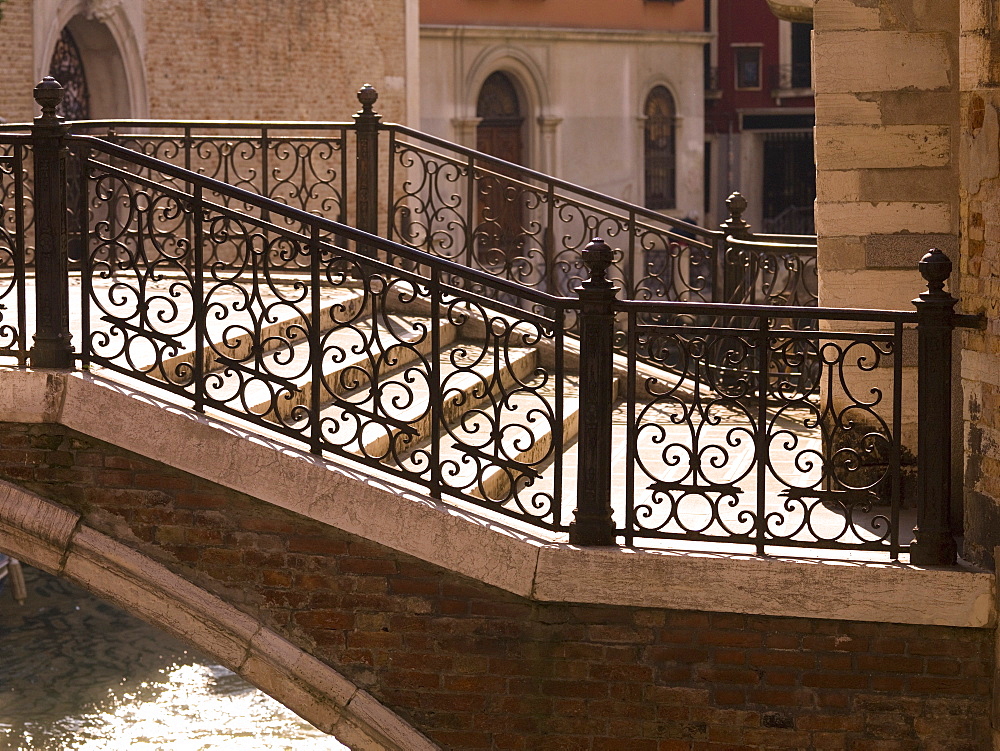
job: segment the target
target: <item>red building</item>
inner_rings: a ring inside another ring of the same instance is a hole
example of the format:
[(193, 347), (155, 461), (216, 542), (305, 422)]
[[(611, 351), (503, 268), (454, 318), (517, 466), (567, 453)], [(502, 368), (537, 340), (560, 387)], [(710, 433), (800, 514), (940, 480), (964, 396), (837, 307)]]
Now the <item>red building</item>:
[(765, 0), (707, 0), (705, 6), (705, 27), (715, 33), (712, 43), (705, 49), (706, 82), (705, 213), (711, 226), (726, 218), (725, 198), (735, 189), (745, 194), (750, 204), (746, 217), (756, 232), (813, 234), (814, 228), (815, 171), (813, 145), (815, 114), (811, 77), (811, 26), (776, 19)]

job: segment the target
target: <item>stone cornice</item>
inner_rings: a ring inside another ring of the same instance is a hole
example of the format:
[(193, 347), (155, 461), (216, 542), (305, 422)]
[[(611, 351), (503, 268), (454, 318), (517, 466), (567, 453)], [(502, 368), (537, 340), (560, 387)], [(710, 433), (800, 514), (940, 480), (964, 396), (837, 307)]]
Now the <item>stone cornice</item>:
[(704, 45), (714, 38), (713, 33), (700, 31), (667, 31), (541, 27), (451, 25), (422, 25), (420, 29), (421, 39), (464, 39), (482, 41), (497, 41), (502, 40), (555, 42), (561, 41), (641, 44), (659, 44), (668, 43)]

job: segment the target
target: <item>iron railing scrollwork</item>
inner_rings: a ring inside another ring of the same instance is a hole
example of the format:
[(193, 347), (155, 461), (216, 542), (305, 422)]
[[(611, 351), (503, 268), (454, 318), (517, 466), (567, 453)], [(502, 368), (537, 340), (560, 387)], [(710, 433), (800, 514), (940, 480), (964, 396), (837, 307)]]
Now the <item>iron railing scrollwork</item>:
[[(0, 317), (16, 299), (18, 322), (0, 330), (23, 365), (31, 312), (36, 318), (31, 365), (69, 368), (76, 362), (168, 391), (191, 407), (285, 438), (318, 454), (367, 467), (422, 488), (431, 496), (476, 505), (513, 523), (561, 534), (581, 545), (642, 544), (707, 545), (759, 553), (806, 548), (865, 550), (927, 564), (953, 564), (956, 550), (948, 511), (949, 451), (939, 449), (951, 431), (949, 350), (955, 325), (978, 325), (978, 318), (954, 314), (955, 299), (943, 290), (951, 265), (939, 250), (927, 254), (919, 267), (928, 285), (914, 312), (834, 309), (817, 307), (814, 287), (800, 284), (812, 243), (750, 234), (737, 198), (725, 234), (684, 237), (679, 224), (660, 225), (634, 207), (609, 201), (602, 209), (588, 192), (528, 174), (513, 178), (482, 155), (454, 148), (464, 161), (440, 158), (436, 140), (378, 126), (393, 140), (390, 187), (406, 169), (423, 181), (447, 173), (433, 190), (390, 191), (386, 222), (408, 216), (407, 245), (270, 197), (262, 181), (250, 189), (93, 135), (69, 134), (54, 113), (59, 88), (46, 84), (36, 91), (44, 112), (28, 135), (4, 134), (0, 169), (15, 185), (0, 238), (0, 258), (8, 245), (12, 282), (0, 290)], [(546, 219), (525, 227), (540, 246), (560, 245), (557, 265), (537, 265), (524, 246), (505, 249), (480, 244), (492, 216), (477, 213), (475, 197), (484, 176), (507, 179), (530, 215)], [(918, 529), (912, 546), (901, 528), (900, 510), (910, 494), (902, 474), (906, 431), (916, 432)], [(905, 330), (916, 328), (920, 362), (917, 395), (904, 374)], [(24, 175), (34, 171), (35, 269), (25, 267), (29, 204)], [(69, 297), (61, 289), (78, 278), (80, 318), (69, 322)], [(669, 253), (664, 272), (652, 274), (643, 249)], [(582, 248), (577, 236), (601, 230), (622, 241), (618, 248), (592, 236)], [(69, 235), (79, 233), (80, 260), (69, 263)], [(443, 245), (448, 223), (459, 229), (454, 247)], [(341, 182), (339, 212), (356, 185)], [(35, 284), (36, 304), (24, 304), (27, 283)], [(560, 211), (576, 218), (554, 232)], [(452, 200), (459, 176), (466, 203)]]

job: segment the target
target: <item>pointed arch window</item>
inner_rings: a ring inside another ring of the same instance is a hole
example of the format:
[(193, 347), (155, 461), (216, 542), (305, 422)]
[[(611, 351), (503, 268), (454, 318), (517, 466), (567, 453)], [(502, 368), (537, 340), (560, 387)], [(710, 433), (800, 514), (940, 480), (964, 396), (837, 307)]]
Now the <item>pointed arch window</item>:
[(61, 83), (66, 92), (59, 109), (59, 114), (70, 120), (82, 120), (90, 118), (90, 97), (80, 50), (68, 28), (63, 28), (56, 45), (50, 65), (49, 75)]
[(671, 209), (676, 208), (676, 110), (673, 96), (664, 86), (656, 86), (649, 94), (645, 102), (644, 141), (645, 196), (645, 207), (658, 210)]

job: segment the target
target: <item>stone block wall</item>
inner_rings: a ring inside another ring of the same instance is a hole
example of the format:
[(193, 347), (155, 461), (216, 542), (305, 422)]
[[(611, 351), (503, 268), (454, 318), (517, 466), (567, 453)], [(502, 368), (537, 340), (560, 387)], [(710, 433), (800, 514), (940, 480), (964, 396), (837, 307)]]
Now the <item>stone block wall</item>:
[(966, 456), (965, 504), (966, 516), (966, 557), (980, 563), (993, 566), (993, 550), (1000, 542), (1000, 322), (1000, 182), (1000, 33), (997, 28), (1000, 12), (994, 0), (962, 0), (962, 30), (961, 101), (955, 118), (961, 132), (961, 244), (962, 306), (966, 312), (984, 313), (988, 319), (986, 329), (964, 333), (962, 359), (963, 410)]
[[(946, 251), (956, 264), (948, 289), (963, 300), (964, 310), (970, 310), (965, 294), (965, 269), (959, 261), (961, 210), (959, 187), (962, 174), (959, 125), (961, 49), (960, 0), (814, 0), (814, 88), (816, 92), (817, 228), (820, 305), (913, 310), (911, 300), (924, 289), (921, 277), (913, 271), (922, 255), (933, 246)], [(963, 433), (957, 418), (952, 432), (953, 488), (953, 523), (960, 529), (963, 523)], [(904, 399), (903, 441), (916, 454), (916, 400)], [(916, 367), (904, 368), (905, 394), (916, 394)], [(963, 398), (956, 388), (952, 408), (957, 417), (963, 410)], [(958, 343), (951, 355), (956, 374), (962, 366)], [(903, 351), (904, 363), (915, 362), (915, 352)]]
[(958, 104), (957, 76), (959, 35), (955, 0), (931, 3), (908, 0), (817, 0), (814, 11), (814, 87), (816, 91), (816, 155), (818, 171), (817, 226), (819, 237), (820, 299), (823, 306), (911, 308), (909, 301), (921, 290), (921, 279), (912, 272), (919, 258), (932, 246), (954, 255), (958, 250), (957, 147), (958, 133), (953, 121)]
[(810, 619), (806, 601), (800, 618), (528, 601), (58, 426), (4, 423), (0, 425), (0, 476), (84, 514), (86, 524), (127, 544), (218, 595), (345, 674), (446, 749), (702, 751), (782, 749), (981, 751), (990, 747), (990, 694), (993, 681), (993, 630)]

